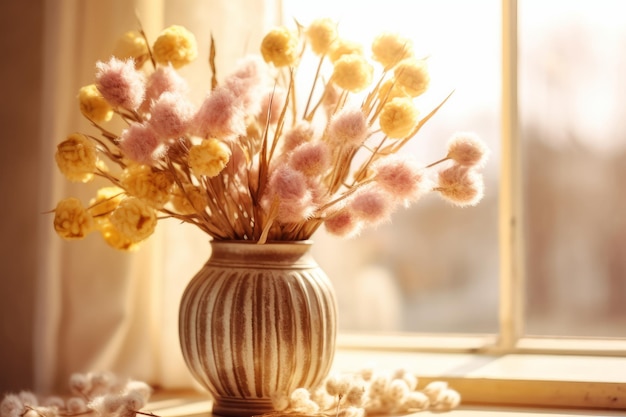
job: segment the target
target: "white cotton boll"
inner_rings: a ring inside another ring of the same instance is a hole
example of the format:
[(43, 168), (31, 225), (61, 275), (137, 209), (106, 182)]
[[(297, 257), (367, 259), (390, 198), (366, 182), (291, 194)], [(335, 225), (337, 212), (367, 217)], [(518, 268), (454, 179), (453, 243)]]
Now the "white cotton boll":
[(325, 384), (325, 388), (328, 394), (334, 397), (335, 396), (339, 395), (339, 382), (340, 376), (338, 375), (331, 375), (326, 379)]
[(37, 416), (40, 417), (58, 417), (59, 415), (58, 411), (56, 408), (50, 407), (37, 407), (36, 410), (29, 410), (31, 411), (35, 411)]
[(0, 404), (0, 417), (18, 417), (22, 414), (24, 409), (24, 405), (21, 400), (19, 396), (14, 394), (7, 394), (5, 396)]
[(308, 390), (304, 388), (296, 388), (292, 393), (290, 397), (290, 400), (292, 407), (297, 407), (304, 403), (305, 402), (310, 400), (310, 394)]
[(87, 375), (77, 373), (70, 375), (69, 383), (69, 387), (72, 393), (77, 394), (87, 394), (91, 389), (91, 382)]
[(22, 415), (22, 417), (40, 417), (40, 415), (37, 410), (31, 409), (27, 409)]
[(369, 397), (381, 397), (385, 395), (388, 385), (390, 381), (389, 376), (384, 374), (375, 374), (372, 379), (369, 389)]
[(147, 384), (141, 381), (129, 380), (126, 385), (125, 390), (126, 393), (136, 393), (142, 397), (146, 401), (149, 399), (152, 393), (152, 388)]
[(101, 395), (107, 392), (117, 383), (117, 379), (113, 373), (107, 372), (96, 372), (90, 373), (87, 376), (91, 385), (91, 389), (90, 392), (92, 396), (97, 395)]
[(351, 406), (340, 410), (338, 414), (337, 413), (337, 417), (362, 417), (365, 415), (365, 411), (363, 408)]
[(438, 402), (433, 404), (433, 409), (437, 411), (447, 411), (457, 407), (460, 404), (461, 398), (460, 394), (456, 391), (448, 388), (441, 393), (440, 398)]
[(426, 386), (422, 391), (429, 399), (432, 405), (440, 401), (440, 398), (444, 392), (448, 387), (447, 383), (443, 381), (433, 381)]
[(409, 390), (408, 386), (404, 380), (398, 379), (394, 379), (389, 385), (386, 395), (394, 405), (400, 405), (408, 395), (410, 391)]
[(391, 375), (391, 379), (402, 379), (407, 372), (406, 371), (404, 368), (399, 368), (394, 371), (393, 371)]
[(402, 380), (406, 383), (409, 388), (410, 391), (414, 391), (417, 387), (418, 383), (418, 379), (414, 374), (410, 373), (405, 373), (402, 378)]
[(123, 405), (126, 409), (138, 411), (145, 406), (146, 402), (145, 398), (138, 392), (135, 391), (128, 393), (123, 396)]
[(359, 371), (359, 375), (364, 379), (362, 380), (368, 381), (371, 379), (374, 374), (374, 371), (372, 367), (365, 367)]
[(364, 407), (366, 413), (375, 415), (376, 414), (380, 414), (384, 411), (383, 409), (383, 405), (381, 399), (377, 398), (372, 399), (371, 397), (366, 403)]
[(53, 407), (58, 409), (62, 409), (66, 407), (66, 403), (65, 402), (61, 397), (55, 396), (51, 396), (46, 398), (42, 401), (42, 405), (48, 407)]
[(74, 414), (78, 414), (86, 412), (88, 410), (86, 402), (83, 398), (79, 397), (72, 397), (67, 400), (66, 405), (67, 412), (71, 415)]
[(300, 413), (307, 414), (314, 414), (318, 412), (319, 408), (318, 404), (313, 401), (309, 399), (305, 400), (303, 400), (299, 402), (297, 406), (293, 405), (293, 410)]
[(18, 395), (21, 401), (25, 406), (36, 407), (40, 404), (39, 403), (37, 396), (33, 393), (29, 391), (21, 391)]
[(425, 410), (429, 408), (430, 404), (429, 398), (424, 393), (420, 392), (410, 392), (408, 396), (406, 397), (402, 406), (403, 411), (409, 411), (409, 412)]
[(315, 402), (319, 405), (320, 409), (327, 409), (334, 405), (337, 398), (338, 397), (329, 395), (326, 389), (321, 387), (310, 393), (311, 397), (310, 396), (311, 400)]
[(101, 415), (105, 415), (114, 413), (122, 407), (123, 402), (123, 398), (118, 395), (102, 395), (91, 400), (88, 407), (95, 411)]
[(344, 400), (346, 405), (350, 406), (359, 407), (362, 405), (365, 392), (365, 388), (363, 384), (358, 384), (351, 386), (346, 395)]

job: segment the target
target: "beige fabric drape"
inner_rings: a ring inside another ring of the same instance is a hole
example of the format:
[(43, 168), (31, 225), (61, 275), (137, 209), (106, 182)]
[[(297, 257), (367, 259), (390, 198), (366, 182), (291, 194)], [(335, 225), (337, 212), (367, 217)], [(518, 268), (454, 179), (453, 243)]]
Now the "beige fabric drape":
[[(209, 255), (208, 237), (191, 227), (172, 222), (161, 223), (156, 234), (135, 253), (121, 253), (110, 249), (96, 233), (79, 242), (64, 242), (54, 233), (50, 217), (45, 216), (40, 227), (40, 258), (37, 283), (35, 337), (35, 388), (40, 392), (56, 392), (66, 387), (70, 373), (106, 370), (166, 387), (188, 386), (192, 383), (179, 351), (177, 329), (178, 302), (184, 286)], [(70, 184), (56, 170), (53, 157), (56, 144), (74, 131), (93, 131), (81, 117), (76, 104), (76, 93), (81, 86), (93, 82), (95, 62), (109, 57), (118, 36), (137, 27), (137, 15), (148, 36), (154, 38), (162, 28), (172, 24), (182, 24), (196, 34), (200, 50), (198, 61), (182, 72), (194, 88), (193, 98), (197, 100), (203, 96), (210, 81), (207, 60), (210, 35), (216, 39), (218, 72), (226, 73), (245, 52), (255, 51), (263, 33), (279, 20), (279, 0), (248, 1), (244, 0), (116, 0), (100, 1), (80, 0), (46, 1), (45, 16), (45, 65), (41, 156), (44, 206), (53, 207), (62, 197), (77, 196), (86, 204), (103, 182), (88, 184)]]

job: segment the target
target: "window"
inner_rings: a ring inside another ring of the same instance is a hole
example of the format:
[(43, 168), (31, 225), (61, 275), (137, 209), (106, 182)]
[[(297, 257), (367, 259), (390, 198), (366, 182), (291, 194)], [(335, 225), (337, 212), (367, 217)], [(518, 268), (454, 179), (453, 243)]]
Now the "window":
[[(625, 269), (618, 247), (623, 234), (623, 196), (608, 191), (619, 187), (610, 182), (619, 177), (618, 163), (625, 141), (620, 137), (618, 64), (625, 62), (619, 46), (626, 42), (624, 26), (615, 1), (539, 2), (530, 0), (517, 2), (486, 0), (470, 2), (452, 0), (411, 3), (391, 0), (383, 9), (377, 2), (316, 2), (314, 6), (285, 0), (283, 13), (305, 23), (307, 18), (330, 16), (338, 19), (341, 36), (363, 39), (365, 46), (377, 33), (390, 28), (412, 38), (417, 53), (428, 57), (432, 81), (425, 106), (432, 105), (454, 88), (453, 97), (414, 139), (411, 150), (428, 162), (445, 152), (446, 137), (458, 129), (479, 132), (494, 152), (485, 173), (487, 191), (484, 200), (474, 208), (453, 208), (431, 196), (393, 217), (393, 224), (368, 231), (354, 241), (338, 242), (318, 235), (317, 256), (336, 283), (344, 331), (495, 334), (512, 341), (524, 330), (533, 335), (584, 336), (624, 336), (623, 284), (619, 278)], [(584, 142), (577, 152), (572, 148), (579, 135)], [(607, 201), (602, 212), (598, 210), (598, 201)], [(586, 313), (587, 323), (575, 318)], [(340, 251), (329, 250), (333, 245), (342, 246)], [(571, 181), (555, 184), (561, 177)], [(557, 141), (568, 141), (555, 149)]]
[[(415, 363), (470, 389), (477, 402), (493, 402), (495, 396), (508, 403), (624, 408), (605, 394), (618, 395), (626, 370), (625, 308), (624, 193), (620, 182), (626, 142), (619, 103), (624, 94), (626, 19), (618, 1), (429, 1), (411, 2), (389, 1), (382, 9), (379, 2), (316, 2), (314, 6), (284, 0), (284, 16), (295, 16), (299, 21), (311, 16), (339, 17), (341, 32), (362, 29), (359, 36), (390, 28), (411, 36), (418, 44), (433, 49), (431, 72), (436, 88), (456, 88), (453, 98), (419, 135), (415, 150), (426, 159), (440, 151), (448, 133), (461, 128), (478, 132), (494, 151), (486, 177), (487, 197), (474, 209), (450, 209), (435, 199), (421, 201), (413, 208), (395, 216), (391, 225), (367, 233), (354, 242), (334, 242), (318, 236), (318, 258), (335, 282), (339, 297), (343, 347), (358, 349), (345, 356), (353, 357), (365, 346), (391, 352), (387, 364)], [(342, 257), (339, 261), (327, 255), (340, 244)], [(405, 352), (430, 352), (418, 359)]]
[(326, 236), (322, 233), (316, 235), (316, 258), (333, 279), (340, 308), (340, 326), (343, 330), (375, 332), (496, 333), (498, 329), (498, 208), (500, 88), (500, 8), (498, 0), (464, 1), (422, 1), (418, 3), (394, 0), (384, 3), (372, 1), (358, 2), (319, 1), (314, 3), (283, 1), (285, 19), (293, 17), (305, 24), (313, 18), (328, 16), (338, 20), (340, 36), (359, 41), (367, 49), (375, 35), (385, 31), (396, 31), (412, 39), (415, 55), (427, 57), (431, 79), (430, 90), (415, 101), (425, 115), (454, 90), (451, 98), (410, 143), (408, 150), (426, 164), (444, 157), (447, 139), (458, 130), (476, 131), (488, 144), (493, 154), (485, 170), (486, 197), (475, 207), (461, 209), (452, 206), (434, 194), (425, 197), (411, 208), (394, 213), (392, 223), (364, 232), (356, 239), (348, 241)]

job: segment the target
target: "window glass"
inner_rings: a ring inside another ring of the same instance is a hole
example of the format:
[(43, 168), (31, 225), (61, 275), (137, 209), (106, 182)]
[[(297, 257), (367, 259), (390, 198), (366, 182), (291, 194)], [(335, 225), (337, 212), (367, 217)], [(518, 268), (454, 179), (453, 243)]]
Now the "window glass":
[(323, 230), (315, 235), (315, 256), (333, 282), (338, 296), (340, 329), (376, 332), (496, 332), (498, 328), (498, 200), (500, 89), (500, 2), (496, 0), (467, 1), (463, 0), (360, 1), (322, 0), (311, 2), (283, 0), (284, 19), (287, 25), (295, 19), (304, 25), (319, 16), (338, 19), (340, 35), (369, 46), (374, 36), (383, 31), (398, 32), (413, 39), (416, 55), (428, 56), (432, 88), (420, 99), (424, 109), (432, 109), (454, 89), (454, 94), (435, 117), (429, 121), (405, 151), (413, 152), (426, 164), (445, 156), (447, 139), (457, 131), (474, 131), (486, 141), (492, 152), (485, 173), (486, 192), (483, 201), (477, 207), (463, 208), (453, 207), (432, 193), (410, 208), (395, 213), (391, 223), (364, 232), (353, 240), (343, 240), (325, 235)]
[(626, 186), (626, 119), (623, 114), (626, 101), (626, 16), (622, 1), (606, 0), (562, 1), (519, 0), (519, 62), (520, 117), (524, 156), (525, 210), (527, 221), (526, 237), (527, 303), (527, 332), (534, 335), (611, 336), (626, 336)]

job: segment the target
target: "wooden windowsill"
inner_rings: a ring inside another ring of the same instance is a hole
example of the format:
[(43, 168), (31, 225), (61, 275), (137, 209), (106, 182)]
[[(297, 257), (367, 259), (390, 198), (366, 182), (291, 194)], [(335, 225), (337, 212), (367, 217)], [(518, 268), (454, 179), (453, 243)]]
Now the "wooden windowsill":
[[(436, 414), (454, 417), (499, 416), (503, 417), (542, 416), (626, 416), (626, 357), (599, 357), (564, 355), (541, 355), (521, 354), (495, 355), (460, 353), (436, 353), (371, 350), (342, 348), (337, 350), (334, 371), (342, 373), (357, 371), (365, 367), (384, 370), (405, 369), (418, 375), (421, 387), (433, 380), (445, 380), (462, 395), (462, 407), (446, 413), (422, 412), (416, 415), (424, 416)], [(190, 391), (178, 392), (157, 392), (147, 409), (162, 417), (205, 416), (210, 415), (211, 403), (208, 394)]]
[[(565, 408), (561, 409), (553, 408), (509, 407), (481, 406), (470, 406), (464, 405), (450, 412), (435, 412), (427, 411), (408, 415), (416, 417), (436, 415), (440, 417), (552, 417), (579, 416), (601, 416), (605, 417), (620, 416), (626, 416), (626, 412), (611, 410), (604, 410), (600, 412), (598, 410)], [(210, 417), (212, 404), (205, 393), (186, 391), (178, 392), (161, 392), (157, 393), (146, 409), (161, 417)]]

